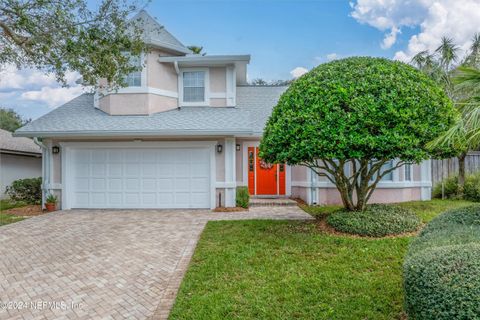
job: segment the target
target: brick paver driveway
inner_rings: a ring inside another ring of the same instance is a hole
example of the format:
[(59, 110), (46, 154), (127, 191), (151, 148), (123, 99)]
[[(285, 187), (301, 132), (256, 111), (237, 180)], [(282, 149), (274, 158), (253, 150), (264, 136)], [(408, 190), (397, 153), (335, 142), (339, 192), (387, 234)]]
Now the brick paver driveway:
[(167, 317), (182, 278), (201, 232), (207, 220), (226, 219), (272, 218), (277, 219), (309, 219), (308, 215), (296, 207), (259, 207), (244, 213), (213, 213), (208, 211), (102, 210), (76, 210), (55, 212), (5, 226), (0, 228), (0, 319), (162, 319)]

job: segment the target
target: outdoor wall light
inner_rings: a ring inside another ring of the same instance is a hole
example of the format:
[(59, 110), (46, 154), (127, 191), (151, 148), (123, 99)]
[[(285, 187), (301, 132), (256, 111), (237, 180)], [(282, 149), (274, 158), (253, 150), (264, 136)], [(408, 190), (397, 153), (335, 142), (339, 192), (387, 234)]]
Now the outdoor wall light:
[(52, 152), (53, 154), (57, 154), (60, 153), (60, 147), (58, 146), (53, 146), (52, 148)]
[(220, 144), (219, 144), (215, 147), (217, 148), (217, 152), (220, 153), (222, 152), (223, 148), (224, 147)]
[(236, 144), (236, 151), (240, 151), (240, 144)]

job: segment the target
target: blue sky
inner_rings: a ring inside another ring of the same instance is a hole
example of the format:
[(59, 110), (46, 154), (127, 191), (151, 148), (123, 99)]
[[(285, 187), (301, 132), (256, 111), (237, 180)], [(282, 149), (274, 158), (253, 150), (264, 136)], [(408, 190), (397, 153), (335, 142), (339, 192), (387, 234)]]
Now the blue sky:
[[(452, 37), (463, 49), (467, 48), (474, 31), (480, 31), (480, 0), (474, 0), (381, 0), (178, 0), (152, 0), (145, 9), (186, 45), (201, 45), (208, 54), (251, 54), (252, 58), (248, 71), (249, 79), (262, 78), (267, 80), (292, 79), (291, 71), (299, 67), (310, 69), (333, 58), (352, 56), (380, 56), (407, 61), (416, 53), (422, 50), (434, 50), (443, 35)], [(25, 117), (34, 119), (80, 94), (83, 90), (74, 82), (75, 74), (71, 75), (71, 88), (61, 88), (51, 76), (47, 76), (38, 71), (26, 70), (19, 71), (10, 66), (0, 73), (0, 106), (13, 108)]]
[[(303, 0), (289, 1), (275, 0), (211, 1), (153, 1), (146, 10), (154, 16), (185, 44), (196, 44), (204, 46), (206, 52), (210, 54), (223, 54), (248, 53), (253, 56), (249, 68), (249, 78), (282, 79), (291, 79), (290, 71), (296, 67), (302, 66), (308, 69), (326, 60), (328, 54), (335, 53), (340, 56), (364, 55), (393, 57), (396, 47), (384, 51), (379, 47), (384, 34), (369, 26), (360, 24), (350, 16), (352, 9), (347, 0), (336, 0), (311, 1)], [(402, 46), (401, 40), (397, 46)]]

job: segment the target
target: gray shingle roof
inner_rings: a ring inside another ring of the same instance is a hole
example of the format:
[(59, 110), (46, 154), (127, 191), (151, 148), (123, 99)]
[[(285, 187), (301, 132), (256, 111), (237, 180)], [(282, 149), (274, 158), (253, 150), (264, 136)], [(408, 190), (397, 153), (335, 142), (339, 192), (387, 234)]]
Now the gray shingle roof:
[(83, 136), (156, 135), (180, 135), (251, 135), (260, 136), (266, 121), (279, 97), (284, 91), (286, 87), (258, 87), (249, 86), (237, 88), (237, 107), (233, 108), (203, 107), (188, 107), (142, 116), (111, 116), (98, 109), (94, 108), (93, 94), (84, 94), (30, 123), (16, 131), (15, 135), (45, 137), (74, 135)]
[(13, 152), (28, 153), (41, 154), (41, 150), (39, 146), (35, 144), (32, 140), (28, 138), (18, 137), (12, 137), (12, 133), (8, 131), (0, 129), (0, 150), (3, 152)]
[(191, 53), (191, 51), (187, 48), (175, 37), (144, 10), (142, 10), (136, 15), (131, 19), (139, 22), (138, 27), (143, 29), (143, 35), (145, 43), (150, 44), (156, 45), (168, 48), (179, 52), (186, 53)]

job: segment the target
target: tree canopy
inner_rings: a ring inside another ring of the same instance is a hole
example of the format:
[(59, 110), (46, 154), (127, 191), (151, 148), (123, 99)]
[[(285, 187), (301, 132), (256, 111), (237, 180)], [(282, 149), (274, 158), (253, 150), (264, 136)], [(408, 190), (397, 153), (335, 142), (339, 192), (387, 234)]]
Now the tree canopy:
[(16, 130), (24, 125), (29, 122), (31, 121), (22, 119), (22, 117), (12, 109), (10, 109), (0, 108), (0, 129), (6, 130), (12, 132)]
[(86, 0), (1, 0), (0, 5), (0, 65), (14, 64), (19, 68), (35, 68), (46, 72), (55, 74), (59, 82), (66, 84), (65, 75), (67, 71), (77, 71), (82, 77), (84, 84), (95, 86), (99, 78), (105, 78), (111, 86), (124, 85), (124, 75), (136, 70), (130, 64), (128, 55), (123, 54), (129, 52), (134, 55), (138, 55), (145, 50), (141, 35), (141, 30), (135, 26), (135, 21), (130, 20), (129, 15), (137, 8), (126, 0), (99, 0), (97, 9), (91, 10)]
[[(444, 132), (454, 123), (456, 112), (444, 91), (432, 80), (414, 68), (404, 63), (380, 58), (355, 57), (335, 61), (321, 65), (294, 81), (280, 99), (267, 123), (260, 147), (261, 157), (268, 162), (285, 162), (292, 165), (305, 165), (334, 183), (340, 191), (345, 207), (352, 210), (363, 210), (377, 184), (385, 175), (406, 163), (418, 163), (435, 155), (427, 148), (427, 144)], [(384, 165), (393, 158), (400, 160), (386, 170)]]

